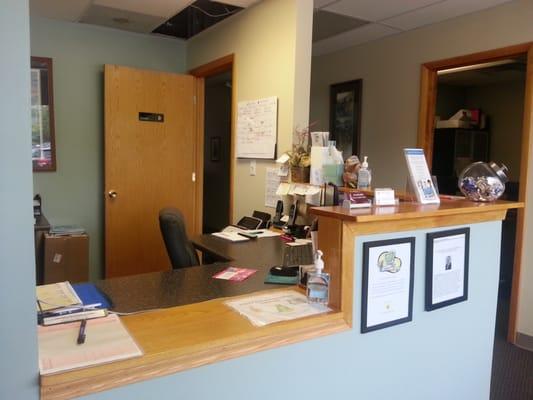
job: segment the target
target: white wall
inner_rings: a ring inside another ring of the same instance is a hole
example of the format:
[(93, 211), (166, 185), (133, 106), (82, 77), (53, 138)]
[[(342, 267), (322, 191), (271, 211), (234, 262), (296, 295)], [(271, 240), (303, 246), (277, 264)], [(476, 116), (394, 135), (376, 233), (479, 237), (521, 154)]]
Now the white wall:
[(466, 93), (466, 104), (467, 108), (479, 108), (490, 117), (490, 124), (491, 146), (490, 156), (492, 160), (498, 163), (504, 163), (509, 169), (509, 178), (513, 181), (518, 181), (520, 169), (521, 146), (524, 104), (525, 80), (524, 76), (524, 81), (518, 82), (510, 82), (486, 86), (469, 88)]
[[(312, 71), (310, 121), (320, 119), (321, 128), (328, 129), (329, 84), (363, 78), (362, 113), (362, 135), (361, 139), (362, 153), (369, 156), (369, 162), (374, 171), (373, 179), (377, 186), (387, 185), (404, 189), (407, 175), (401, 148), (415, 146), (417, 141), (420, 70), (421, 63), (527, 42), (533, 41), (533, 2), (528, 0), (518, 0), (497, 7), (344, 50), (331, 54), (313, 58)], [(518, 327), (520, 332), (533, 335), (533, 260), (523, 259), (522, 286), (520, 293)], [(526, 224), (533, 229), (533, 215), (527, 208), (526, 213)], [(533, 233), (526, 232), (524, 244), (531, 243)], [(533, 196), (533, 185), (530, 185), (530, 196)], [(533, 166), (529, 174), (533, 174)]]
[[(273, 96), (278, 96), (278, 155), (291, 148), (292, 142), (292, 133), (295, 126), (307, 127), (309, 112), (309, 89), (311, 56), (312, 2), (307, 0), (266, 0), (200, 34), (188, 42), (187, 61), (189, 69), (208, 63), (216, 59), (234, 53), (235, 71), (232, 82), (236, 87), (236, 102)], [(249, 214), (255, 209), (266, 211), (272, 213), (274, 209), (265, 209), (264, 204), (266, 167), (275, 165), (272, 161), (257, 160), (257, 176), (249, 176), (249, 160), (235, 160), (233, 165), (234, 171), (234, 199), (233, 212), (234, 220)]]

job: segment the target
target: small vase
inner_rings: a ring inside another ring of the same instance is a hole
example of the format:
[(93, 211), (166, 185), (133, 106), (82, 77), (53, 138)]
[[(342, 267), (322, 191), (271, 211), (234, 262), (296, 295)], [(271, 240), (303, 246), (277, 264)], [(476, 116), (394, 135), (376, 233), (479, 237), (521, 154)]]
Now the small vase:
[(291, 169), (291, 180), (292, 182), (301, 183), (307, 183), (309, 182), (310, 174), (310, 167), (292, 166)]

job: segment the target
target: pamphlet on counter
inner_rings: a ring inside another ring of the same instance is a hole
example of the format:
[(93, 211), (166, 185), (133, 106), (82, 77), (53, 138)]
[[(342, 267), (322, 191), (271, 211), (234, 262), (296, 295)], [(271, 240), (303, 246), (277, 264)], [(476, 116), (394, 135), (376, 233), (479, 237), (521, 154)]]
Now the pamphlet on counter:
[(436, 204), (440, 203), (440, 199), (437, 193), (432, 180), (423, 150), (421, 149), (412, 149), (406, 148), (404, 152), (409, 172), (411, 186), (416, 195), (418, 202), (422, 204)]
[(255, 295), (234, 300), (227, 301), (225, 304), (249, 319), (252, 324), (256, 326), (262, 326), (277, 322), (290, 320), (332, 311), (327, 306), (319, 304), (312, 304), (308, 303), (306, 296), (293, 290), (282, 290), (277, 292), (261, 295)]
[(235, 281), (239, 282), (246, 279), (258, 271), (254, 269), (241, 268), (233, 267), (229, 267), (213, 275), (213, 278), (217, 279)]

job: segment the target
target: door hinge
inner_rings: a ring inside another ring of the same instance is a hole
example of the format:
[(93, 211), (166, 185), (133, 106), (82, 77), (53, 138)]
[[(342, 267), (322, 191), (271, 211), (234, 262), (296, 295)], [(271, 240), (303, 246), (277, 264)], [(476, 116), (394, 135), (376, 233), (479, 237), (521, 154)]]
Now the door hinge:
[(197, 98), (195, 94), (193, 97), (193, 104), (196, 105), (197, 103)]
[(196, 174), (194, 171), (192, 174), (192, 182), (196, 182)]

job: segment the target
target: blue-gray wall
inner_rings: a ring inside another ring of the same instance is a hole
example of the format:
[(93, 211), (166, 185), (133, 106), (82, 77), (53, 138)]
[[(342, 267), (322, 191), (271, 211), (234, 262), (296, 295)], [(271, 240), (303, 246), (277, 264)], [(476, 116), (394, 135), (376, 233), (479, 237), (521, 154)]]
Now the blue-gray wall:
[(103, 149), (104, 127), (103, 64), (115, 64), (140, 68), (180, 73), (185, 71), (185, 42), (175, 39), (151, 36), (82, 24), (64, 22), (32, 16), (30, 21), (31, 39), (31, 55), (53, 58), (55, 116), (55, 133), (57, 157), (57, 171), (34, 173), (34, 192), (42, 195), (45, 214), (52, 224), (78, 224), (86, 228), (90, 237), (90, 275), (93, 280), (102, 277), (103, 267), (103, 217), (104, 213), (103, 190)]
[(30, 88), (30, 63), (28, 5), (26, 1), (16, 0), (2, 1), (0, 16), (0, 53), (2, 57), (0, 64), (0, 171), (0, 353), (0, 399), (38, 399), (38, 380), (35, 305), (35, 277), (33, 231), (31, 161)]
[[(350, 331), (254, 354), (85, 397), (92, 400), (156, 398), (160, 399), (233, 400), (309, 399), (406, 400), (489, 400), (489, 395), (498, 283), (499, 247), (501, 227), (500, 221), (471, 225), (470, 250), (469, 300), (431, 312), (424, 312), (425, 264), (425, 237), (427, 230), (361, 237), (356, 242), (356, 261), (354, 311), (354, 328)], [(362, 242), (387, 239), (414, 235), (416, 244), (413, 322), (362, 335), (358, 332), (360, 326)]]

